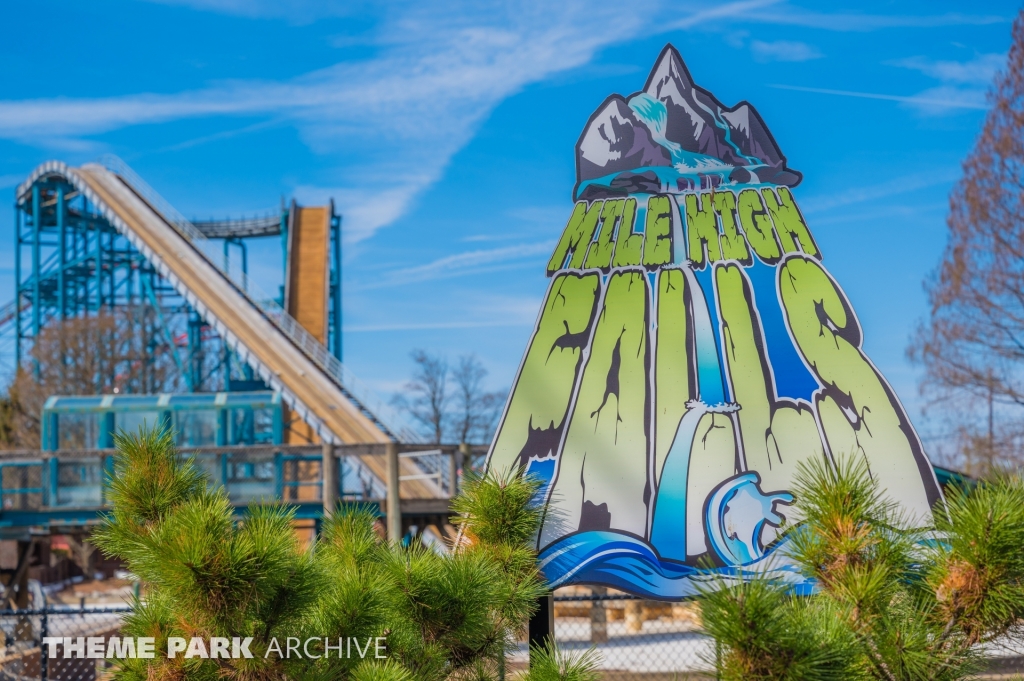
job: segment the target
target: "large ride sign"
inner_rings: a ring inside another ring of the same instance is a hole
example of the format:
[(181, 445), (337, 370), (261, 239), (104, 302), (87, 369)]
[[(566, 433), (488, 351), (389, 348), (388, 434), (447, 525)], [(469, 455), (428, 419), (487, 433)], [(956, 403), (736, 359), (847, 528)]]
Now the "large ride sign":
[(791, 487), (801, 462), (861, 456), (879, 485), (916, 523), (927, 524), (942, 493), (918, 437), (893, 390), (862, 351), (862, 329), (842, 289), (822, 264), (822, 256), (790, 190), (800, 182), (758, 114), (747, 102), (727, 109), (711, 93), (694, 85), (676, 49), (667, 46), (642, 91), (626, 98), (612, 94), (591, 117), (576, 146), (575, 206), (546, 268), (551, 282), (489, 454), (490, 471), (519, 467), (543, 480), (544, 515), (537, 545), (544, 574), (553, 587), (575, 583), (602, 584), (647, 597), (671, 599), (689, 596), (709, 572), (769, 572), (799, 588), (804, 580), (785, 557), (786, 532), (800, 524)]

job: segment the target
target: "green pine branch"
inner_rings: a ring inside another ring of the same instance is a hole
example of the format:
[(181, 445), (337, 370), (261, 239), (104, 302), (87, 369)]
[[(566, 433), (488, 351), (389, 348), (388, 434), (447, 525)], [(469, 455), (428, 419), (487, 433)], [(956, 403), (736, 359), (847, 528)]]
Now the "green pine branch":
[(703, 622), (719, 651), (714, 663), (722, 679), (877, 679), (885, 681), (965, 679), (978, 670), (979, 644), (1018, 632), (1024, 610), (1024, 483), (1018, 476), (1005, 476), (967, 490), (952, 490), (945, 506), (934, 509), (936, 528), (916, 531), (872, 478), (862, 458), (843, 457), (833, 466), (822, 462), (802, 467), (794, 492), (803, 522), (788, 530), (788, 553), (817, 587), (814, 596), (791, 596), (787, 586), (762, 577), (743, 583), (714, 582), (701, 595)]
[[(321, 535), (311, 547), (301, 546), (294, 531), (294, 513), (279, 504), (255, 504), (239, 519), (222, 488), (211, 488), (193, 459), (180, 456), (168, 431), (142, 432), (116, 436), (117, 456), (106, 490), (113, 507), (94, 537), (104, 554), (121, 558), (144, 585), (144, 600), (137, 601), (123, 628), (124, 635), (155, 637), (157, 658), (120, 660), (116, 675), (118, 679), (253, 679), (396, 681), (497, 678), (502, 656), (515, 646), (546, 587), (537, 567), (534, 543), (540, 519), (535, 499), (539, 483), (515, 471), (467, 480), (464, 493), (454, 503), (463, 541), (443, 556), (417, 543), (406, 548), (386, 542), (378, 535), (376, 509), (345, 505), (324, 520)], [(321, 659), (265, 657), (276, 638), (282, 647), (287, 637), (341, 639), (386, 640), (386, 659), (333, 656)], [(167, 638), (252, 637), (250, 659), (167, 658)], [(582, 661), (563, 658), (543, 674), (543, 680), (590, 681), (591, 657)]]

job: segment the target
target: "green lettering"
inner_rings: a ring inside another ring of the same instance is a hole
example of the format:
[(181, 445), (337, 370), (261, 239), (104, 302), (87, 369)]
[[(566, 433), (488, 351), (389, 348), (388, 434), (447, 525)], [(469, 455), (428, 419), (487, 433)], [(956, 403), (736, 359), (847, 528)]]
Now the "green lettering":
[(622, 214), (625, 202), (623, 199), (605, 201), (601, 216), (601, 225), (599, 234), (591, 246), (585, 261), (585, 269), (595, 268), (607, 271), (610, 265), (615, 242), (616, 222)]
[(823, 387), (816, 395), (816, 407), (827, 445), (833, 457), (858, 456), (863, 458), (880, 487), (912, 514), (914, 523), (930, 523), (932, 505), (942, 498), (935, 477), (918, 438), (895, 394), (861, 351), (862, 330), (845, 295), (817, 261), (804, 255), (795, 255), (786, 259), (778, 270), (778, 283), (787, 323), (799, 351)]
[(765, 209), (760, 196), (755, 189), (745, 189), (739, 193), (737, 206), (740, 224), (752, 249), (763, 262), (770, 265), (774, 265), (781, 259), (781, 253), (772, 223)]
[(634, 231), (636, 211), (636, 199), (631, 198), (626, 201), (623, 214), (617, 234), (613, 262), (613, 266), (617, 268), (629, 266), (637, 266), (641, 264), (644, 241), (644, 234)]
[(820, 253), (812, 237), (788, 187), (781, 187), (777, 189), (778, 195), (769, 187), (765, 187), (761, 191), (775, 227), (785, 253), (801, 252), (820, 258)]
[(719, 216), (722, 228), (720, 240), (721, 244), (722, 257), (727, 260), (734, 260), (746, 265), (750, 265), (752, 261), (750, 253), (743, 235), (738, 230), (735, 211), (736, 207), (736, 197), (732, 192), (722, 191), (713, 194), (715, 208)]
[(722, 482), (738, 473), (734, 423), (731, 414), (726, 413), (706, 412), (701, 415), (695, 431), (691, 448), (687, 475), (686, 516), (687, 530), (702, 527), (699, 531), (686, 531), (686, 554), (690, 560), (710, 551), (703, 527), (704, 505), (711, 492)]
[(644, 240), (643, 265), (649, 269), (653, 269), (669, 263), (673, 262), (673, 252), (670, 196), (659, 195), (648, 198)]
[(696, 378), (692, 362), (693, 352), (689, 293), (686, 289), (686, 280), (681, 269), (662, 269), (657, 274), (657, 311), (655, 385), (655, 469), (656, 483), (660, 481), (662, 470), (688, 402), (696, 398)]
[[(760, 473), (762, 491), (769, 492), (787, 491), (793, 487), (793, 479), (800, 464), (809, 459), (823, 459), (824, 451), (811, 405), (778, 398), (766, 352), (766, 344), (757, 312), (757, 306), (749, 280), (743, 269), (733, 264), (715, 266), (715, 283), (722, 324), (723, 343), (728, 379), (734, 399), (741, 407), (737, 415), (746, 469)], [(777, 305), (774, 295), (772, 300), (760, 301), (761, 305)], [(787, 510), (783, 514), (792, 522), (792, 512)]]
[(650, 294), (647, 274), (641, 270), (619, 270), (609, 276), (603, 303), (571, 416), (550, 497), (540, 543), (541, 547), (569, 532), (589, 530), (622, 530), (642, 537), (646, 535), (650, 496), (649, 439), (650, 398), (648, 385), (651, 358), (647, 336), (650, 317)]
[(552, 276), (555, 272), (564, 268), (580, 269), (594, 233), (601, 211), (602, 201), (596, 201), (588, 207), (586, 200), (575, 203), (574, 210), (547, 266), (547, 275)]
[[(720, 247), (718, 226), (711, 193), (707, 192), (699, 196), (695, 194), (689, 194), (685, 196), (686, 213), (686, 225), (688, 237), (688, 257), (695, 269), (703, 269), (706, 262), (714, 263), (722, 259)], [(707, 252), (707, 257), (705, 257), (705, 247)]]
[(595, 273), (583, 274), (563, 273), (552, 279), (542, 311), (522, 366), (510, 393), (510, 401), (497, 433), (488, 463), (488, 469), (499, 471), (526, 465), (531, 457), (544, 458), (555, 455), (587, 344), (590, 338), (600, 287), (600, 276)]

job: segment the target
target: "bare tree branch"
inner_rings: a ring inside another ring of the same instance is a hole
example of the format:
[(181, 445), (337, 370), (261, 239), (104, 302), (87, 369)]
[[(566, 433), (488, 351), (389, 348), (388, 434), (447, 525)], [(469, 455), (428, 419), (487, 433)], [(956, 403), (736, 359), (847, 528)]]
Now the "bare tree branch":
[(963, 178), (950, 192), (949, 241), (936, 274), (926, 284), (931, 306), (931, 316), (917, 332), (907, 355), (926, 369), (921, 391), (946, 405), (960, 456), (975, 473), (984, 474), (1017, 458), (1024, 435), (1019, 407), (1024, 405), (1024, 167), (1024, 23), (1019, 17), (1013, 28), (1013, 41), (1005, 71), (998, 75), (989, 98), (992, 106), (974, 148), (963, 163)]

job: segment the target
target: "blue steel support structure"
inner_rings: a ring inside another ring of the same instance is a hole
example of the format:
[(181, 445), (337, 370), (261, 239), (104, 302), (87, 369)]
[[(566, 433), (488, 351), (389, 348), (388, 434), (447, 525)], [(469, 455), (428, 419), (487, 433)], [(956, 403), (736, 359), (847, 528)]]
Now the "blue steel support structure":
[(343, 361), (343, 331), (342, 270), (342, 229), (341, 216), (335, 213), (333, 199), (330, 204), (331, 222), (332, 264), (330, 274), (330, 332), (332, 336), (330, 350), (339, 361)]
[[(66, 383), (53, 375), (55, 364), (47, 364), (44, 376), (31, 351), (49, 326), (62, 322), (103, 316), (96, 329), (130, 328), (143, 335), (132, 338), (130, 347), (110, 342), (122, 335), (115, 332), (97, 346), (108, 351), (94, 385), (54, 387), (51, 392), (150, 393), (169, 391), (247, 391), (267, 389), (246, 361), (242, 361), (148, 260), (115, 228), (101, 206), (94, 205), (63, 174), (40, 174), (18, 189), (15, 205), (15, 295), (10, 304), (0, 307), (0, 332), (8, 339), (13, 335), (15, 364), (58, 386)], [(224, 268), (235, 273), (235, 282), (248, 289), (248, 238), (281, 237), (284, 261), (288, 262), (288, 228), (298, 206), (294, 201), (267, 215), (233, 220), (194, 221), (192, 225), (210, 239), (223, 239)], [(343, 351), (342, 220), (331, 200), (329, 210), (327, 351), (341, 361)], [(220, 432), (227, 433), (227, 423), (221, 423)], [(102, 432), (113, 431), (105, 422)], [(248, 420), (238, 426), (251, 427)]]
[[(16, 366), (22, 366), (43, 329), (51, 322), (99, 315), (117, 310), (136, 313), (145, 308), (154, 311), (147, 332), (172, 354), (176, 363), (192, 366), (193, 361), (182, 362), (178, 354), (189, 351), (201, 352), (202, 348), (185, 346), (190, 307), (144, 258), (73, 187), (56, 178), (40, 178), (15, 206), (15, 239), (14, 250), (16, 287), (14, 320)], [(117, 375), (98, 377), (97, 389), (116, 385)], [(220, 343), (215, 335), (207, 331), (198, 336), (208, 343)], [(201, 382), (190, 382), (189, 389), (202, 389)], [(152, 351), (140, 361), (152, 360), (157, 353)], [(38, 376), (39, 364), (33, 360), (31, 366)], [(30, 269), (22, 267), (27, 253)]]
[[(24, 366), (36, 339), (49, 323), (113, 312), (146, 310), (152, 326), (150, 361), (161, 351), (169, 351), (185, 390), (253, 390), (262, 387), (249, 366), (230, 355), (216, 334), (159, 273), (75, 188), (58, 178), (42, 177), (15, 202), (14, 262), (16, 287), (12, 318), (7, 321), (13, 327), (15, 366)], [(230, 267), (231, 246), (240, 251), (243, 282), (248, 274), (247, 239), (281, 235), (287, 260), (287, 230), (289, 207), (282, 207), (282, 212), (251, 219), (196, 222), (210, 237), (224, 239), (224, 268)], [(341, 358), (340, 216), (335, 215), (332, 202), (331, 237), (332, 241), (331, 302), (331, 352)], [(100, 377), (97, 391), (115, 386), (115, 376)], [(30, 368), (38, 374), (39, 366), (33, 361)], [(153, 386), (155, 391), (169, 386)]]

